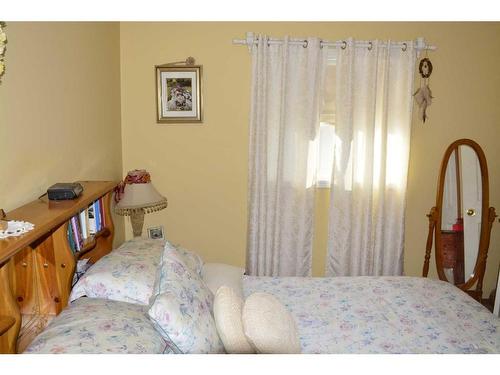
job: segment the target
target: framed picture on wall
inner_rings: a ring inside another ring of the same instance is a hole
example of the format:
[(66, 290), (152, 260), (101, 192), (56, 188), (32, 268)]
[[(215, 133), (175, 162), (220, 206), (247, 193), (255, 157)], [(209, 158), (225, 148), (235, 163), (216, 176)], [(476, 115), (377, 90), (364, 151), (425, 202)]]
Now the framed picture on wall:
[(198, 65), (186, 66), (172, 66), (160, 65), (155, 67), (156, 71), (157, 107), (157, 123), (198, 123), (202, 122), (202, 105), (201, 82), (202, 66)]

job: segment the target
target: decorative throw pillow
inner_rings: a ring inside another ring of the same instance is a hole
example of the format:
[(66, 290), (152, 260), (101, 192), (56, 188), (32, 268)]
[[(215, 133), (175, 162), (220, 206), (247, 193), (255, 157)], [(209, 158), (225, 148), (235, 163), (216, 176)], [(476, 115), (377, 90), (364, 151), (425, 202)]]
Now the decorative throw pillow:
[(183, 262), (182, 256), (175, 252), (170, 252), (167, 257), (164, 252), (162, 261), (158, 269), (154, 292), (148, 313), (151, 320), (162, 336), (175, 347), (176, 351), (182, 353), (220, 353), (224, 352), (223, 344), (220, 340), (212, 313), (213, 307), (213, 295), (203, 282), (200, 276)]
[(250, 295), (246, 300), (243, 307), (242, 320), (245, 335), (250, 343), (258, 353), (279, 354), (295, 354), (301, 352), (300, 343), (296, 324), (291, 314), (279, 300), (271, 294), (258, 292)]
[(233, 289), (227, 286), (221, 286), (216, 292), (214, 300), (214, 314), (217, 330), (227, 353), (240, 353), (244, 354), (255, 353), (255, 351), (246, 338), (243, 330), (242, 319), (243, 299)]
[(201, 275), (203, 280), (210, 290), (215, 294), (219, 288), (224, 285), (232, 288), (237, 295), (243, 300), (243, 289), (242, 280), (245, 270), (242, 268), (220, 263), (207, 263), (203, 265)]
[(177, 253), (185, 264), (188, 267), (199, 275), (200, 275), (203, 267), (203, 261), (201, 257), (195, 252), (182, 247), (178, 245), (174, 245), (166, 240), (164, 250), (164, 258), (166, 258), (172, 253)]

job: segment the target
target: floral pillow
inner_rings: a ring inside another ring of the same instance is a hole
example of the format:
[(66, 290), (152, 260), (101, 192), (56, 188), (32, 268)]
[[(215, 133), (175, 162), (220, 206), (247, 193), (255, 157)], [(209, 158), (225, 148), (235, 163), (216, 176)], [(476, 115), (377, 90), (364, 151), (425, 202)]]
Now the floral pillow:
[(172, 352), (170, 347), (155, 329), (145, 313), (147, 307), (134, 304), (101, 299), (82, 298), (70, 305), (54, 318), (46, 328), (30, 345), (24, 352), (30, 354), (56, 354), (60, 353), (75, 354), (123, 354), (127, 353), (138, 354), (158, 354)]
[(202, 258), (196, 253), (178, 245), (174, 245), (168, 241), (166, 241), (164, 249), (164, 258), (168, 258), (171, 253), (176, 253), (180, 257), (184, 264), (199, 275), (201, 275), (202, 269), (204, 264)]
[(163, 249), (166, 241), (146, 239), (136, 239), (126, 242), (94, 264), (80, 279), (72, 290), (69, 301), (73, 301), (83, 296), (147, 305), (152, 294), (155, 281), (156, 273)]
[(224, 353), (224, 348), (217, 331), (213, 315), (213, 294), (203, 282), (200, 275), (185, 264), (183, 256), (175, 251), (165, 251), (158, 269), (154, 292), (148, 313), (151, 320), (163, 337), (180, 353)]

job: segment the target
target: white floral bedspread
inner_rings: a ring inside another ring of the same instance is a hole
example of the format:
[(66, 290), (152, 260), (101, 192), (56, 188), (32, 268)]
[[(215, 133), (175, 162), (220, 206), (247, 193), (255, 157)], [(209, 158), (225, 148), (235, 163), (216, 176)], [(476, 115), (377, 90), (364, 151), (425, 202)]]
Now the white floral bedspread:
[(147, 306), (102, 299), (86, 298), (80, 298), (65, 309), (55, 318), (51, 321), (47, 327), (30, 345), (25, 352), (29, 354), (56, 354), (60, 353), (85, 354), (129, 353), (138, 354), (146, 353), (153, 354), (172, 352), (169, 346), (155, 329), (147, 316)]
[(425, 278), (405, 277), (342, 277), (330, 278), (258, 277), (244, 276), (243, 284), (245, 297), (256, 291), (272, 293), (290, 310), (297, 323), (303, 353), (500, 353), (500, 319), (459, 289), (448, 283)]

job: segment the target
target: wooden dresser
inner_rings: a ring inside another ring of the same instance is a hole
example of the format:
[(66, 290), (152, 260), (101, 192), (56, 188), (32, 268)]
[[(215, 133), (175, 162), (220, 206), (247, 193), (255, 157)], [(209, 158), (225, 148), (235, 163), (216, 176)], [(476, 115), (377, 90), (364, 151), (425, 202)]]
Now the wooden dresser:
[[(88, 258), (90, 262), (94, 262), (112, 250), (114, 227), (110, 210), (112, 194), (117, 183), (110, 181), (80, 181), (84, 188), (83, 192), (76, 200), (58, 201), (49, 201), (45, 196), (7, 213), (6, 220), (19, 220), (31, 222), (36, 226), (33, 230), (21, 236), (0, 240), (0, 353), (13, 353), (22, 352), (38, 333), (45, 328), (49, 321), (67, 305), (77, 260), (81, 258)], [(68, 221), (99, 198), (102, 198), (105, 225), (102, 229), (87, 239), (78, 253), (74, 253), (68, 241)]]

